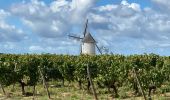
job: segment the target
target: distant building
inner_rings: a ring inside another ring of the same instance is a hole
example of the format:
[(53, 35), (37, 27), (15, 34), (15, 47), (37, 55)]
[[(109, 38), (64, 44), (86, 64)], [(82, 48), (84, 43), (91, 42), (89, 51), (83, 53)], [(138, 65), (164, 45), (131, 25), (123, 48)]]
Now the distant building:
[(85, 37), (82, 39), (82, 47), (81, 45), (82, 49), (82, 54), (96, 55), (94, 54), (96, 54), (95, 51), (96, 42), (93, 37), (92, 37), (90, 33), (86, 33)]

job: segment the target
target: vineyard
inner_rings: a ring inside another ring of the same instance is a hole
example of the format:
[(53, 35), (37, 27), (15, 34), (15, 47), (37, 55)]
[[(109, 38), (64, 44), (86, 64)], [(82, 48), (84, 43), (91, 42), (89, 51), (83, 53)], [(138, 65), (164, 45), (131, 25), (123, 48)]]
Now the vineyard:
[[(170, 92), (170, 57), (155, 55), (157, 54), (132, 55), (128, 56), (120, 55), (98, 55), (94, 56), (82, 55), (78, 56), (46, 54), (39, 55), (27, 54), (22, 55), (8, 54), (0, 54), (0, 82), (1, 88), (0, 92), (5, 95), (7, 95), (7, 91), (12, 92), (6, 89), (9, 87), (18, 88), (14, 86), (18, 86), (20, 89), (21, 95), (26, 96), (28, 93), (26, 87), (33, 87), (33, 96), (37, 95), (37, 91), (36, 87), (42, 84), (42, 89), (43, 87), (50, 99), (51, 98), (57, 99), (53, 96), (50, 97), (51, 92), (48, 88), (52, 85), (56, 86), (56, 90), (61, 88), (65, 88), (69, 86), (75, 87), (74, 86), (75, 83), (77, 91), (82, 90), (92, 95), (93, 90), (92, 89), (92, 85), (89, 79), (90, 77), (92, 81), (99, 100), (101, 100), (100, 95), (107, 94), (111, 95), (112, 98), (127, 98), (135, 96), (144, 96), (151, 99), (153, 95), (162, 94)], [(87, 67), (89, 68), (90, 76), (88, 76)], [(61, 87), (57, 87), (57, 85), (61, 85)], [(103, 100), (107, 100), (104, 97)], [(75, 99), (80, 100), (80, 98)], [(75, 100), (74, 98), (70, 100)], [(54, 95), (58, 95), (57, 93)]]

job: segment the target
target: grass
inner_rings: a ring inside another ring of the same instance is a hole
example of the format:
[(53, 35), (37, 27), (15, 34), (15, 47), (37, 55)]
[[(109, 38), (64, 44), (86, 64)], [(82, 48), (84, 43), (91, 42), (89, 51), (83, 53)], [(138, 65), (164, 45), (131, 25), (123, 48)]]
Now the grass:
[[(78, 89), (77, 84), (75, 83), (71, 83), (71, 85), (65, 84), (67, 85), (63, 87), (57, 86), (59, 87), (51, 86), (52, 85), (49, 86), (49, 90), (51, 95), (52, 100), (94, 100), (92, 93), (88, 93), (87, 91), (82, 89), (83, 90)], [(7, 92), (8, 97), (3, 95), (2, 91), (0, 89), (0, 100), (30, 100), (34, 97), (32, 96), (28, 96), (28, 97), (20, 95), (22, 94), (21, 89), (19, 85), (17, 84), (16, 83), (14, 90), (12, 86), (5, 87), (5, 91)], [(123, 87), (119, 89), (120, 98), (114, 98), (114, 100), (143, 100), (143, 97), (132, 97), (134, 96), (129, 97), (129, 92), (125, 92), (129, 90), (129, 89), (125, 87)], [(38, 84), (36, 87), (36, 91), (35, 100), (48, 100), (48, 97), (45, 89), (44, 89), (42, 84)], [(106, 92), (108, 90), (104, 89), (97, 89), (98, 96), (99, 100), (113, 100), (113, 98), (112, 99), (111, 94)], [(155, 95), (152, 95), (152, 99), (155, 100), (170, 100), (170, 93), (159, 94), (159, 93)], [(31, 92), (32, 94), (33, 88), (33, 87), (28, 86), (26, 87), (25, 88), (26, 92)], [(49, 84), (54, 84), (55, 83), (51, 83)]]

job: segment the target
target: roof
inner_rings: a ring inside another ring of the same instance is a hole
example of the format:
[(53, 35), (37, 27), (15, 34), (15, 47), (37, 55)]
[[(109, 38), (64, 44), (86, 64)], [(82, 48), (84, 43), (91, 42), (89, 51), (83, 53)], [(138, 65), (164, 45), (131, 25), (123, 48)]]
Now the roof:
[(87, 33), (83, 39), (82, 42), (87, 43), (96, 43), (96, 42), (90, 33)]

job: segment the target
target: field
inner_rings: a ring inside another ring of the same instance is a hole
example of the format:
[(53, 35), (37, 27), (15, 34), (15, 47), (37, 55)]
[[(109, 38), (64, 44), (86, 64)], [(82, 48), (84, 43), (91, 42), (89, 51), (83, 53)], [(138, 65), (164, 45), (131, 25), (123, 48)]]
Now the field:
[[(90, 93), (85, 90), (81, 90), (77, 88), (76, 84), (72, 83), (72, 85), (68, 86), (64, 86), (64, 87), (57, 85), (59, 86), (55, 86), (53, 85), (49, 86), (49, 90), (51, 95), (51, 99), (54, 100), (94, 100), (92, 93)], [(21, 95), (21, 90), (19, 86), (15, 86), (15, 88), (12, 87), (14, 86), (10, 86), (5, 88), (6, 91), (8, 96), (5, 96), (2, 94), (0, 94), (0, 100), (29, 100), (33, 99), (33, 96), (25, 96)], [(102, 89), (97, 89), (98, 96), (99, 100), (118, 100), (143, 100), (143, 97), (139, 96), (133, 96), (129, 94), (129, 96), (128, 97), (128, 91), (124, 90), (127, 92), (127, 95), (125, 92), (122, 94), (121, 95), (122, 97), (117, 98), (113, 98), (111, 94), (106, 92), (108, 90)], [(48, 97), (44, 88), (41, 88), (44, 86), (40, 84), (38, 86), (37, 84), (36, 91), (35, 100), (48, 100)], [(170, 93), (166, 93), (162, 94), (158, 93), (154, 95), (152, 95), (152, 99), (155, 100), (169, 100), (170, 98)], [(33, 87), (28, 87), (27, 86), (26, 91), (32, 93), (33, 89)], [(122, 91), (121, 89), (120, 93)], [(53, 84), (55, 83), (50, 83)], [(2, 91), (0, 92), (2, 93)]]
[[(56, 85), (50, 85), (51, 84), (56, 84), (56, 82), (54, 82), (49, 84), (49, 92), (50, 90), (51, 98), (53, 100), (94, 100), (93, 94), (85, 90), (81, 90), (77, 88), (77, 84), (71, 83), (71, 85), (69, 85), (69, 84), (63, 87), (64, 86)], [(97, 89), (98, 96), (99, 100), (134, 100), (143, 100), (143, 97), (139, 96), (135, 96), (130, 94), (129, 95), (127, 94), (131, 92), (130, 91), (126, 91), (127, 90), (125, 89), (119, 91), (122, 92), (121, 97), (117, 98), (114, 98), (111, 94), (106, 92), (108, 90), (102, 89)], [(20, 86), (17, 83), (14, 89), (13, 86), (6, 87), (5, 89), (7, 93), (7, 96), (2, 95), (4, 94), (0, 94), (0, 100), (29, 100), (33, 99), (33, 97), (32, 95), (28, 96), (23, 96), (21, 92)], [(48, 100), (48, 97), (46, 93), (46, 90), (44, 89), (42, 84), (40, 84), (36, 86), (36, 94), (34, 98), (36, 100)], [(170, 98), (170, 93), (166, 93), (162, 94), (158, 93), (158, 91), (157, 90), (157, 94), (152, 95), (152, 99), (155, 100), (169, 100)], [(26, 89), (27, 92), (32, 93), (33, 89), (33, 87), (28, 86)], [(125, 91), (127, 92), (126, 94)], [(0, 92), (2, 93), (2, 91)]]
[(128, 56), (120, 55), (103, 55), (93, 56), (83, 55), (79, 56), (61, 55), (41, 54), (43, 55), (31, 55), (27, 54), (23, 55), (5, 54), (0, 54), (0, 83), (1, 87), (0, 92), (0, 100), (29, 100), (34, 98), (36, 100), (48, 100), (50, 95), (50, 99), (57, 100), (95, 100), (95, 94), (97, 95), (96, 100), (111, 100), (115, 99), (120, 100), (124, 99), (127, 100), (144, 100), (145, 95), (145, 99), (152, 98), (152, 100), (166, 100), (170, 99), (170, 63), (170, 57), (155, 55), (156, 54), (133, 55)]

